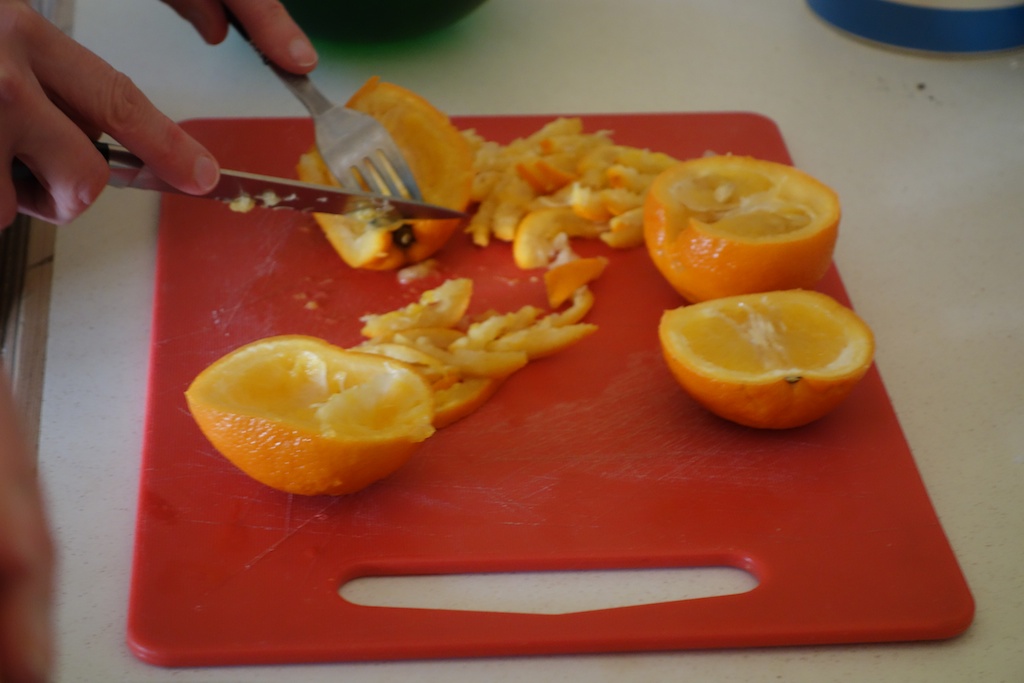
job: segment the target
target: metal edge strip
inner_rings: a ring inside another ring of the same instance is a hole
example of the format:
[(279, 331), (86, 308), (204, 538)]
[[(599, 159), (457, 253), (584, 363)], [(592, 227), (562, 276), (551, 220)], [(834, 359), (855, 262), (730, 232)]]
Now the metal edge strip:
[(8, 375), (30, 451), (36, 453), (38, 448), (42, 403), (56, 228), (53, 224), (19, 215), (13, 224), (0, 232), (0, 362)]

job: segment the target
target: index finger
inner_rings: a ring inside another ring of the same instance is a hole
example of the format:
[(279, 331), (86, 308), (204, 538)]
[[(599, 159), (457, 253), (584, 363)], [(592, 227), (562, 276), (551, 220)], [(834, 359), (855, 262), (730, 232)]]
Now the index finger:
[(238, 17), (256, 47), (273, 62), (290, 71), (304, 73), (309, 71), (317, 64), (317, 54), (309, 40), (278, 0), (223, 0), (225, 6)]
[(307, 73), (318, 63), (315, 49), (305, 34), (292, 18), (279, 0), (161, 0), (194, 25), (207, 42), (214, 44), (221, 42), (227, 34), (228, 26), (225, 9), (236, 15), (255, 46), (272, 61), (279, 66), (294, 73)]
[(195, 194), (207, 193), (218, 181), (219, 169), (216, 160), (205, 148), (159, 110), (135, 85), (128, 76), (116, 70), (92, 52), (74, 41), (41, 41), (32, 56), (34, 70), (39, 81), (67, 111), (70, 116), (99, 131), (109, 134), (142, 159), (155, 173), (178, 189)]

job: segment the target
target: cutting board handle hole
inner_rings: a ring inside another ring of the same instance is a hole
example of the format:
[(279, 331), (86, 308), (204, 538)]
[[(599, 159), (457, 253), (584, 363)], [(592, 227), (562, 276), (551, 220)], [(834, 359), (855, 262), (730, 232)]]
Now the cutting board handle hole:
[(745, 570), (731, 567), (696, 567), (642, 569), (446, 574), (359, 577), (343, 584), (338, 592), (345, 601), (363, 606), (536, 614), (562, 614), (739, 594), (753, 590), (758, 584), (757, 578)]

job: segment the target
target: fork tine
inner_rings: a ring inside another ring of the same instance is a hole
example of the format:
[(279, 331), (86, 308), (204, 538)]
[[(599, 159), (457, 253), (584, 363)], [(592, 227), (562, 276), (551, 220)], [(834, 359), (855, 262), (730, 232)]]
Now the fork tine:
[(404, 196), (417, 201), (423, 201), (423, 197), (418, 185), (405, 159), (397, 149), (379, 149), (378, 152), (386, 163), (392, 176), (404, 189)]
[(367, 190), (379, 194), (393, 196), (400, 193), (388, 183), (387, 179), (379, 170), (371, 157), (363, 157), (353, 169), (355, 174), (359, 177)]
[(355, 168), (359, 177), (368, 189), (377, 193), (405, 198), (414, 198), (397, 171), (383, 151), (377, 150), (373, 156), (364, 157)]
[(373, 164), (377, 172), (392, 193), (396, 195), (407, 199), (412, 198), (412, 193), (406, 183), (404, 183), (397, 170), (383, 149), (377, 149), (374, 155)]
[(338, 176), (331, 172), (344, 190), (350, 192), (365, 192), (366, 188), (360, 178), (355, 173)]
[[(317, 145), (329, 169), (344, 189), (351, 191), (360, 191), (371, 186), (382, 194), (392, 194), (423, 202), (423, 196), (405, 158), (401, 155), (388, 131), (370, 115), (333, 104), (313, 83), (309, 76), (290, 73), (277, 66), (263, 55), (259, 48), (252, 44), (244, 27), (231, 12), (227, 10), (227, 17), (231, 25), (245, 38), (282, 82), (304, 105), (314, 120)], [(377, 150), (387, 171), (381, 172), (378, 166), (374, 164), (372, 173), (368, 175), (360, 168), (356, 175), (364, 175), (362, 182), (349, 171), (354, 167), (351, 155), (346, 149), (365, 153), (369, 150)], [(371, 185), (373, 173), (381, 180), (381, 184)]]

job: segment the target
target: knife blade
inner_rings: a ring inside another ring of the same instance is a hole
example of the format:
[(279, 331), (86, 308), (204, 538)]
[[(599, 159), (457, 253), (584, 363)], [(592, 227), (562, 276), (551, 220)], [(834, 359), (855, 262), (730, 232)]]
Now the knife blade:
[[(371, 193), (348, 192), (334, 187), (222, 168), (218, 184), (209, 193), (202, 195), (191, 195), (175, 188), (158, 177), (137, 157), (120, 145), (104, 142), (94, 142), (96, 147), (108, 161), (111, 171), (108, 186), (152, 190), (221, 201), (237, 211), (245, 211), (257, 207), (337, 214), (348, 214), (368, 210), (403, 219), (461, 219), (467, 217), (464, 212), (427, 203)], [(12, 168), (14, 180), (24, 180), (32, 177), (31, 171), (16, 158)]]

